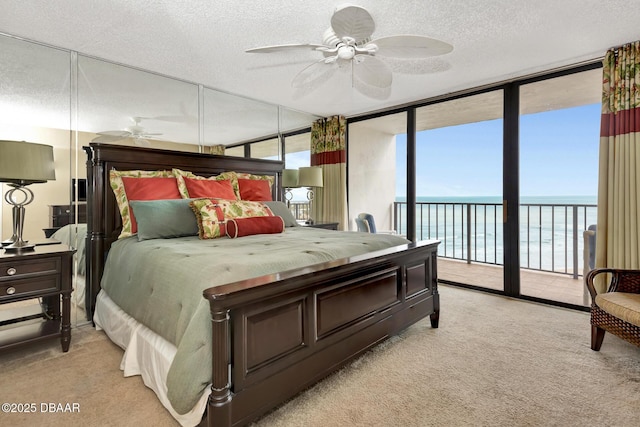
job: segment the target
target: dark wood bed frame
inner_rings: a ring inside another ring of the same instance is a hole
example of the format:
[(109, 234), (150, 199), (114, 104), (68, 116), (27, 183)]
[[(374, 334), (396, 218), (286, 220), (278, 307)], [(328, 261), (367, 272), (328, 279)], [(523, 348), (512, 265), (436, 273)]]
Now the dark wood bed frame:
[[(432, 327), (438, 328), (439, 296), (437, 290), (437, 241), (424, 241), (256, 278), (205, 289), (203, 295), (210, 302), (212, 327), (212, 386), (207, 408), (201, 424), (213, 427), (244, 425), (286, 401), (372, 347), (426, 316), (430, 316)], [(121, 222), (115, 199), (109, 185), (109, 170), (167, 170), (173, 167), (207, 176), (230, 170), (275, 176), (274, 198), (281, 201), (281, 162), (91, 143), (85, 150), (88, 156), (88, 168), (87, 303), (88, 315), (92, 316), (108, 249), (120, 233)]]

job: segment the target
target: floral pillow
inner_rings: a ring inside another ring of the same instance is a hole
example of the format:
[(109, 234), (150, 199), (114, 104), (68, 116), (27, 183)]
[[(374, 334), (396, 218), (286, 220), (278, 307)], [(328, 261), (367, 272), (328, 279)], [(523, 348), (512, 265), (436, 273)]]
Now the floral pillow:
[(191, 202), (190, 205), (198, 220), (199, 235), (200, 239), (210, 239), (222, 237), (226, 235), (226, 221), (230, 219), (266, 216), (274, 216), (270, 208), (261, 202), (219, 199), (198, 199)]
[(239, 199), (237, 176), (235, 172), (224, 172), (219, 175), (210, 177), (205, 177), (196, 175), (191, 172), (174, 168), (172, 171), (173, 175), (176, 176), (178, 188), (182, 197), (184, 198), (205, 197), (211, 197), (209, 196), (203, 196), (195, 195), (191, 197), (184, 178), (188, 178), (194, 180), (218, 180), (216, 181), (226, 180), (230, 181), (236, 199)]
[[(117, 204), (121, 215), (122, 223), (122, 231), (118, 238), (128, 237), (132, 235), (136, 232), (132, 219), (130, 206), (122, 177), (133, 178), (174, 178), (172, 171), (155, 171), (133, 170), (126, 171), (110, 170), (109, 172), (110, 186), (114, 192)], [(139, 196), (147, 200), (151, 200), (155, 197), (148, 193), (147, 196)], [(169, 187), (164, 190), (170, 191)], [(175, 198), (173, 197), (162, 197), (165, 198)], [(177, 184), (175, 184), (177, 189)]]

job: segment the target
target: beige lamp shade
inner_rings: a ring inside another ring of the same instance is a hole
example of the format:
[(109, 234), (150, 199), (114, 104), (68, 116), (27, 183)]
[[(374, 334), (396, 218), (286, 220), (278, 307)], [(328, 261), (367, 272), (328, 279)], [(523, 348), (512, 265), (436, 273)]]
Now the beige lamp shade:
[(27, 185), (35, 183), (42, 183), (51, 180), (55, 180), (55, 172), (53, 152), (53, 147), (48, 145), (27, 142), (0, 140), (0, 182), (6, 182), (23, 185)]
[(302, 167), (299, 169), (298, 186), (303, 187), (323, 187), (323, 176), (321, 167), (314, 166), (312, 167)]
[(285, 188), (289, 188), (298, 187), (298, 169), (284, 169), (282, 176), (282, 186)]

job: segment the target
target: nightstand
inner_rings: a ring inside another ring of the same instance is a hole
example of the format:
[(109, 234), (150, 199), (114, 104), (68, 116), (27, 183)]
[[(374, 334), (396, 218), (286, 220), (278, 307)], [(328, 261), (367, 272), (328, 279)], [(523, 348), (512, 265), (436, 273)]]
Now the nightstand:
[(34, 250), (15, 253), (8, 253), (0, 249), (0, 304), (7, 304), (37, 298), (41, 300), (42, 313), (3, 320), (0, 324), (7, 327), (0, 330), (0, 350), (14, 347), (47, 338), (60, 337), (63, 353), (68, 351), (71, 337), (70, 318), (70, 301), (72, 273), (72, 262), (74, 251), (62, 244), (37, 246)]
[(322, 223), (316, 222), (312, 224), (301, 224), (302, 226), (315, 228), (319, 228), (331, 230), (337, 230), (339, 223), (340, 222), (330, 222)]

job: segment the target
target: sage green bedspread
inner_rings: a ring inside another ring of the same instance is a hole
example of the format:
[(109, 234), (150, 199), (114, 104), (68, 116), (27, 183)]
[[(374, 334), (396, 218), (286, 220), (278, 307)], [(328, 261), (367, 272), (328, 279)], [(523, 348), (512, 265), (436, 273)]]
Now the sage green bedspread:
[(175, 345), (177, 352), (168, 374), (167, 383), (169, 400), (176, 411), (181, 414), (191, 410), (211, 380), (211, 330), (209, 304), (201, 295), (204, 289), (218, 285), (271, 273), (288, 270), (407, 243), (406, 239), (394, 235), (342, 232), (304, 227), (291, 227), (281, 234), (259, 235), (230, 239), (200, 240), (195, 237), (138, 241), (133, 237), (116, 241), (110, 249), (101, 284), (102, 288), (115, 303), (127, 313)]

